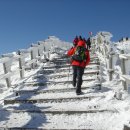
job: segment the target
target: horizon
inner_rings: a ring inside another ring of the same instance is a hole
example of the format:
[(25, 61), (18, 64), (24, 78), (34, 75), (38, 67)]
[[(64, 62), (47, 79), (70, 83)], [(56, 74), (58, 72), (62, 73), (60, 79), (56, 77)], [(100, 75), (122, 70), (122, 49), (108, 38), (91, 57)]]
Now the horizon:
[(68, 42), (72, 42), (76, 35), (80, 35), (87, 39), (89, 36), (89, 32), (92, 32), (94, 36), (100, 31), (105, 31), (110, 32), (113, 36), (112, 41), (119, 41), (123, 37), (130, 37), (130, 32), (129, 28), (130, 24), (130, 17), (128, 14), (130, 11), (129, 4), (130, 6), (130, 0), (108, 0), (110, 1), (104, 0), (70, 0), (72, 1), (66, 0), (22, 0), (16, 1), (18, 0), (0, 0), (0, 14), (1, 18), (0, 23), (0, 43), (1, 47), (0, 50), (0, 54), (15, 52), (19, 49), (24, 49), (30, 47), (31, 43), (36, 43), (37, 41), (41, 41), (46, 39), (50, 36), (55, 36), (64, 41)]

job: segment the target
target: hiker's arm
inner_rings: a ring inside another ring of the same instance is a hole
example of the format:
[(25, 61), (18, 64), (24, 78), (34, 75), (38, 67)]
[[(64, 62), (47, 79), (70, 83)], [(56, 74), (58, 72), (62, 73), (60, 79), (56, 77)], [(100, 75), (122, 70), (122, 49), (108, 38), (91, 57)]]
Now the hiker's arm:
[(72, 56), (74, 53), (74, 47), (72, 47), (67, 53), (68, 56)]

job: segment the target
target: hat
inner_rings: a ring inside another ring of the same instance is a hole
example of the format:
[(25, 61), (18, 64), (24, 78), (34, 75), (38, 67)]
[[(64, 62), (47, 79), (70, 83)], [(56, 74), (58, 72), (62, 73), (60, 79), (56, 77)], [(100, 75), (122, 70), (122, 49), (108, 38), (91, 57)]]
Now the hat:
[(79, 41), (78, 44), (78, 46), (85, 46), (85, 42), (83, 41)]

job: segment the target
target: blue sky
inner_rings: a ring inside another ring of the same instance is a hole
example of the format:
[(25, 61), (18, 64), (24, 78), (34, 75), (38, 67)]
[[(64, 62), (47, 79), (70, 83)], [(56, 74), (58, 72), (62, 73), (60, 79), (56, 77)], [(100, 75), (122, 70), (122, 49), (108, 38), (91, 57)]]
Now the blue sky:
[(130, 37), (130, 0), (0, 0), (0, 54), (8, 53), (29, 47), (31, 43), (35, 43), (40, 40), (45, 40), (49, 36), (53, 35), (58, 37), (62, 40), (72, 42), (74, 37), (77, 35), (81, 35), (86, 38), (88, 38), (88, 31), (92, 31), (94, 35), (100, 31), (108, 31), (112, 33), (114, 37), (111, 39), (114, 41), (118, 41), (121, 37), (126, 36)]

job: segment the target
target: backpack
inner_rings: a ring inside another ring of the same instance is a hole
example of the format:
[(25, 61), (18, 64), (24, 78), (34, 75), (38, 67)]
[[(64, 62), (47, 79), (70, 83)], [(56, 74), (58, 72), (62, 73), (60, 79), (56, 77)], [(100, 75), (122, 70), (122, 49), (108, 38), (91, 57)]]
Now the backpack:
[(72, 56), (72, 60), (74, 60), (80, 62), (87, 60), (86, 59), (86, 53), (85, 55), (86, 48), (82, 46), (77, 46), (77, 47), (74, 54)]

